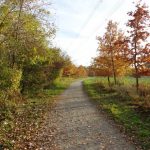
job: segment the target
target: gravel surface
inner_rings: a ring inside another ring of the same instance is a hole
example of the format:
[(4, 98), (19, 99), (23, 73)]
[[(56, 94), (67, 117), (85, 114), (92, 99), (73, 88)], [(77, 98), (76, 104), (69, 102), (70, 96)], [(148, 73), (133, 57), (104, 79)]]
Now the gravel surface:
[(77, 81), (71, 85), (69, 89), (68, 89), (60, 96), (58, 102), (57, 100), (56, 105), (54, 108), (49, 114), (44, 126), (41, 130), (40, 136), (38, 137), (40, 148), (42, 150), (134, 150), (137, 148), (133, 144), (129, 142), (124, 134), (120, 133), (119, 129), (115, 126), (113, 121), (107, 118), (107, 116), (97, 108), (95, 104), (91, 103), (89, 99), (82, 89), (82, 81)]

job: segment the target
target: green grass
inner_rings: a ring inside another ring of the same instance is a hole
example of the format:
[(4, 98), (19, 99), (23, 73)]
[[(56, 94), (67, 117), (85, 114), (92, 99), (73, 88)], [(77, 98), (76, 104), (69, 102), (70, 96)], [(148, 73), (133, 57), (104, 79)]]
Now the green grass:
[[(126, 85), (130, 86), (135, 85), (135, 81), (136, 82), (134, 77), (133, 77), (127, 76), (129, 77), (118, 77), (117, 80), (118, 82), (123, 84)], [(139, 82), (140, 84), (149, 85), (150, 83), (150, 77), (141, 77), (140, 79), (139, 77)], [(94, 80), (99, 81), (107, 85), (107, 78), (105, 77), (93, 77), (90, 79), (96, 79)], [(110, 79), (111, 83), (113, 83), (113, 79), (111, 76)]]
[[(103, 109), (107, 111), (118, 123), (122, 124), (126, 131), (126, 132), (131, 134), (132, 135), (136, 135), (137, 138), (140, 142), (144, 150), (145, 149), (150, 149), (150, 142), (149, 144), (150, 138), (150, 116), (146, 116), (136, 110), (134, 105), (132, 105), (132, 98), (128, 96), (123, 97), (119, 92), (114, 89), (109, 89), (106, 84), (107, 84), (107, 80), (103, 78), (90, 78), (86, 80), (85, 80), (83, 84), (85, 89), (91, 98), (92, 100), (96, 101), (99, 106)], [(127, 78), (127, 82), (128, 81), (133, 79)], [(147, 79), (149, 83), (149, 79)], [(143, 81), (146, 82), (145, 80)]]
[(61, 78), (56, 80), (55, 79), (54, 85), (49, 88), (42, 91), (36, 92), (32, 92), (31, 90), (30, 94), (24, 96), (25, 98), (22, 102), (18, 104), (11, 102), (4, 101), (8, 105), (5, 105), (3, 113), (0, 109), (0, 114), (4, 113), (2, 114), (6, 117), (0, 122), (0, 144), (4, 145), (5, 148), (12, 149), (24, 149), (26, 141), (33, 141), (34, 139), (34, 133), (39, 129), (40, 125), (53, 105), (53, 103), (57, 96), (61, 94), (74, 80), (73, 78)]

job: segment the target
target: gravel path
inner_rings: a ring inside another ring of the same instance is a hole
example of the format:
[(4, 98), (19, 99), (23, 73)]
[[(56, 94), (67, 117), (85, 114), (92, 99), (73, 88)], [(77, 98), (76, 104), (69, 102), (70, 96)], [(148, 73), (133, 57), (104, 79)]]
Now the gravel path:
[(60, 100), (56, 101), (56, 106), (53, 110), (49, 115), (46, 122), (42, 133), (38, 139), (44, 139), (44, 141), (42, 140), (39, 143), (41, 147), (41, 150), (134, 150), (136, 149), (134, 145), (128, 142), (126, 137), (122, 134), (121, 134), (119, 130), (110, 119), (109, 119), (93, 104), (89, 100), (87, 96), (83, 91), (82, 86), (82, 81), (77, 81), (71, 85), (69, 89), (68, 89), (60, 96)]

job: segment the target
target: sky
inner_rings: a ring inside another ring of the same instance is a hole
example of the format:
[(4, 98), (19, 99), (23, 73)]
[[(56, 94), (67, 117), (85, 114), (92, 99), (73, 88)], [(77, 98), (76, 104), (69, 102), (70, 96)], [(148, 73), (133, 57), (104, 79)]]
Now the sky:
[[(91, 62), (93, 57), (97, 56), (97, 51), (98, 43), (96, 39), (97, 36), (101, 36), (104, 34), (108, 21), (111, 20), (118, 22), (121, 29), (126, 30), (126, 26), (124, 25), (128, 22), (127, 21), (129, 18), (127, 14), (128, 11), (134, 10), (134, 6), (133, 2), (138, 1), (136, 0), (52, 0), (52, 5), (55, 18), (55, 24), (57, 29), (56, 36), (54, 41), (54, 45), (60, 48), (70, 56), (74, 64), (79, 65), (89, 66)], [(146, 4), (150, 7), (150, 0), (144, 0), (142, 1), (147, 3)]]

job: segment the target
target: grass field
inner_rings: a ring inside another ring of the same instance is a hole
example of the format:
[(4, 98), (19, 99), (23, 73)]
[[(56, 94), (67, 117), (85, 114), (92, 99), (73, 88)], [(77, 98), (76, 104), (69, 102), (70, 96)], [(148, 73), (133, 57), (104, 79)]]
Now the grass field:
[[(135, 85), (135, 78), (133, 77), (118, 77), (117, 80), (118, 82), (124, 84), (122, 85), (126, 85), (130, 86)], [(143, 85), (150, 85), (150, 77), (143, 77), (139, 78), (139, 83)], [(107, 78), (105, 77), (95, 77), (95, 80), (99, 81), (105, 84), (107, 84)], [(111, 76), (110, 80), (113, 84), (113, 79)], [(92, 79), (94, 79), (93, 77)]]
[[(143, 148), (147, 150), (150, 149), (150, 142), (149, 144), (150, 138), (150, 108), (146, 106), (145, 105), (146, 102), (142, 103), (141, 101), (145, 101), (145, 97), (142, 97), (135, 93), (134, 88), (135, 88), (134, 83), (135, 83), (134, 78), (120, 78), (121, 85), (116, 86), (108, 87), (107, 82), (107, 78), (100, 77), (98, 78), (90, 78), (84, 81), (84, 87), (91, 99), (97, 102), (97, 103), (102, 109), (106, 110), (106, 112), (120, 124), (121, 124), (124, 130), (132, 137), (132, 136), (136, 136), (136, 139), (139, 141)], [(141, 78), (141, 79), (140, 83), (145, 84), (143, 85), (149, 86), (150, 80), (149, 78)], [(150, 95), (146, 95), (147, 97)], [(148, 101), (150, 100), (148, 97)]]

